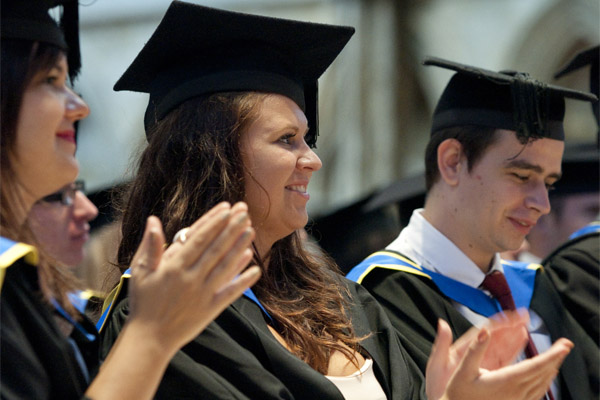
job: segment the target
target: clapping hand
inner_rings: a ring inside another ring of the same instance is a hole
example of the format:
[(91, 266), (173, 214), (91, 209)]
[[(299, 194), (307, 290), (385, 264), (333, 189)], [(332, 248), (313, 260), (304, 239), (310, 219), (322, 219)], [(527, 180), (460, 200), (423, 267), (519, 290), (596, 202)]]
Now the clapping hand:
[(508, 313), (502, 318), (491, 319), (489, 324), (480, 329), (474, 328), (466, 333), (453, 344), (451, 329), (445, 321), (439, 320), (438, 333), (426, 369), (427, 391), (429, 399), (443, 400), (466, 399), (506, 400), (510, 399), (521, 400), (539, 400), (548, 389), (562, 362), (574, 345), (566, 339), (558, 339), (549, 350), (533, 358), (514, 364), (513, 363), (528, 341), (525, 329), (528, 319), (527, 313)]

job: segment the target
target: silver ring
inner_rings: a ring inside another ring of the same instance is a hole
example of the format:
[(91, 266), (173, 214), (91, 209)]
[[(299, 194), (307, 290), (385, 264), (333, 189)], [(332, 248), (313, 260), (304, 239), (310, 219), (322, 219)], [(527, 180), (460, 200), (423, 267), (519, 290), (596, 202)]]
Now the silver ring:
[(187, 239), (187, 232), (188, 232), (190, 228), (188, 227), (187, 227), (180, 230), (174, 235), (172, 243), (174, 243), (178, 241), (183, 244)]

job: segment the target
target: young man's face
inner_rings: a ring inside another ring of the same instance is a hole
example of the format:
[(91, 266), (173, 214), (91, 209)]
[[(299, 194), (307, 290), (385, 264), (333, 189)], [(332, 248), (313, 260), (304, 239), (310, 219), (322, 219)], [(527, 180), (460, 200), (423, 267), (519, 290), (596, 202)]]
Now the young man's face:
[(562, 141), (544, 138), (533, 141), (525, 146), (520, 143), (512, 131), (498, 130), (498, 140), (491, 145), (469, 172), (466, 167), (466, 160), (462, 162), (465, 167), (461, 170), (458, 191), (460, 207), (453, 212), (458, 213), (465, 245), (480, 253), (490, 254), (518, 248), (525, 237), (541, 216), (549, 212), (548, 188), (559, 178), (561, 170), (561, 162), (564, 146)]

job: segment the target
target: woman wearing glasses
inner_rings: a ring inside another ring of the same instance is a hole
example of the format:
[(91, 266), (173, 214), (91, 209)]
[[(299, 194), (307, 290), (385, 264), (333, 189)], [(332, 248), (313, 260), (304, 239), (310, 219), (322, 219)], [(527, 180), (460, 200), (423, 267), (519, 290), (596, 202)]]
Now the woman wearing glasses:
[[(133, 275), (129, 291), (135, 310), (114, 349), (100, 368), (97, 357), (97, 337), (93, 325), (70, 304), (69, 296), (76, 288), (71, 272), (53, 261), (43, 248), (35, 249), (37, 241), (26, 222), (28, 214), (36, 202), (72, 182), (78, 174), (74, 124), (89, 114), (88, 106), (70, 89), (68, 82), (77, 72), (77, 1), (4, 0), (1, 5), (1, 107), (0, 276), (0, 365), (1, 397), (7, 399), (136, 398), (151, 398), (171, 356), (200, 331), (224, 308), (259, 277), (256, 269), (244, 273), (234, 282), (230, 281), (250, 259), (251, 254), (246, 248), (253, 236), (248, 220), (245, 205), (220, 204), (191, 226), (186, 243), (178, 242), (163, 251), (164, 238), (159, 221), (154, 216), (148, 219), (140, 248), (131, 264)], [(63, 4), (65, 35), (47, 11), (58, 3)], [(69, 198), (70, 187), (59, 196), (63, 202)], [(210, 379), (210, 385), (219, 386), (219, 381)]]
[(37, 240), (49, 255), (66, 266), (72, 268), (78, 265), (84, 258), (84, 246), (89, 239), (90, 223), (98, 214), (98, 209), (87, 197), (84, 193), (84, 181), (77, 181), (67, 185), (56, 192), (41, 199), (34, 204), (28, 216), (29, 225)]

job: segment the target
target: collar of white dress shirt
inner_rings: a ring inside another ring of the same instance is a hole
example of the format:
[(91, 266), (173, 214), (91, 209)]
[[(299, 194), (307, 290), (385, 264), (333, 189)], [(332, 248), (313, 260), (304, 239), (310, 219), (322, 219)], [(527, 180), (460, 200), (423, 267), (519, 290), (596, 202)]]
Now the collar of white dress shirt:
[[(397, 239), (392, 242), (386, 249), (400, 252), (424, 267), (472, 287), (479, 287), (483, 280), (485, 275), (455, 244), (439, 231), (422, 216), (423, 208), (414, 211), (408, 224), (401, 232)], [(491, 270), (503, 271), (499, 254), (495, 254)]]

